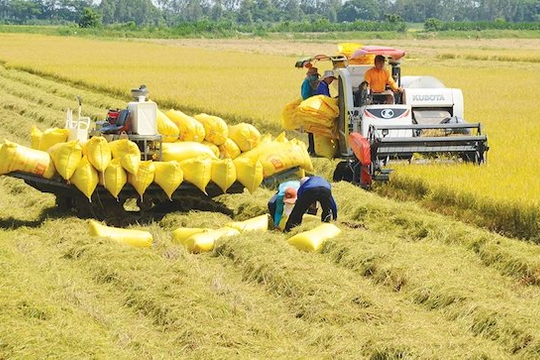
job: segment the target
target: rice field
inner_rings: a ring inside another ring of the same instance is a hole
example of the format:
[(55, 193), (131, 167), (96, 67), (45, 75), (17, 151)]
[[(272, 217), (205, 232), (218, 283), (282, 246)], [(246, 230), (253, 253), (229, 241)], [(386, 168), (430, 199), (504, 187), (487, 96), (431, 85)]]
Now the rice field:
[[(461, 212), (473, 222), (482, 222), (482, 214), (473, 210), (479, 204), (515, 204), (517, 210), (530, 206), (536, 212), (535, 176), (537, 95), (523, 87), (534, 75), (535, 64), (527, 61), (512, 63), (489, 60), (489, 67), (459, 59), (442, 59), (434, 54), (429, 63), (412, 53), (411, 73), (435, 72), (447, 85), (464, 88), (467, 119), (485, 122), (491, 145), (488, 166), (420, 166), (399, 168), (390, 184), (377, 190), (401, 198), (423, 198), (420, 203), (386, 199), (346, 183), (333, 184), (342, 234), (327, 242), (319, 254), (299, 252), (285, 242), (289, 236), (275, 231), (220, 240), (213, 252), (193, 256), (175, 242), (170, 232), (181, 226), (218, 228), (232, 219), (226, 215), (195, 211), (171, 213), (161, 220), (133, 227), (150, 231), (155, 238), (152, 249), (129, 248), (106, 239), (90, 238), (86, 221), (55, 210), (54, 196), (37, 192), (19, 180), (0, 176), (0, 359), (53, 358), (168, 358), (385, 359), (540, 359), (540, 248), (535, 244), (514, 239), (426, 210), (426, 205), (446, 213)], [(102, 73), (97, 65), (83, 63), (81, 44), (92, 44), (97, 55), (99, 46), (143, 46), (164, 51), (175, 46), (159, 44), (65, 39), (73, 50), (54, 57), (45, 37), (18, 38), (19, 43), (41, 46), (43, 66), (29, 48), (12, 52), (8, 35), (0, 35), (0, 98), (0, 137), (28, 145), (31, 125), (44, 129), (63, 125), (66, 107), (76, 107), (75, 95), (82, 95), (84, 113), (102, 119), (107, 108), (124, 106), (129, 89), (140, 84), (116, 73), (121, 71), (121, 60), (101, 59)], [(294, 97), (297, 89), (260, 87), (261, 97), (243, 87), (242, 80), (232, 77), (227, 89), (245, 89), (243, 101), (257, 104), (248, 109), (206, 91), (205, 96), (215, 100), (192, 104), (191, 86), (196, 87), (196, 73), (184, 75), (187, 85), (172, 96), (158, 83), (146, 82), (158, 103), (230, 115), (230, 123), (248, 117), (272, 132), (278, 128), (281, 103), (264, 104), (263, 99)], [(234, 211), (236, 221), (263, 214), (273, 190), (261, 188), (256, 193), (223, 196), (218, 200)], [(291, 66), (294, 57), (274, 55), (282, 64), (270, 73), (287, 72), (283, 83), (295, 84), (303, 78)], [(248, 43), (241, 49), (223, 51), (246, 61), (269, 58), (250, 53)], [(138, 64), (148, 75), (157, 69), (162, 54), (155, 53), (152, 62)], [(316, 172), (331, 175), (332, 162), (315, 159)], [(192, 52), (202, 58), (215, 51), (211, 44)], [(79, 72), (69, 66), (70, 55), (79, 59)], [(532, 118), (514, 114), (524, 109), (531, 109)], [(268, 75), (252, 64), (265, 84)], [(438, 48), (426, 45), (421, 51), (439, 52)], [(494, 94), (505, 94), (507, 100), (496, 101)], [(481, 81), (459, 81), (473, 75)], [(229, 99), (243, 96), (225, 91)], [(527, 152), (516, 154), (509, 144)], [(309, 228), (306, 223), (290, 235)], [(181, 45), (178, 53), (190, 53)], [(504, 213), (503, 205), (494, 214)], [(521, 131), (528, 134), (524, 142)]]
[[(449, 87), (462, 88), (465, 99), (465, 118), (471, 122), (482, 122), (489, 137), (488, 165), (479, 167), (434, 165), (398, 167), (391, 183), (378, 189), (382, 194), (418, 199), (429, 207), (507, 234), (539, 241), (540, 224), (539, 203), (540, 183), (537, 179), (540, 155), (536, 144), (540, 138), (540, 95), (534, 88), (539, 79), (540, 40), (534, 39), (428, 40), (404, 40), (397, 43), (386, 40), (378, 43), (402, 47), (409, 52), (403, 67), (403, 75), (431, 75), (439, 78)], [(303, 72), (292, 67), (297, 57), (335, 51), (336, 43), (317, 41), (310, 42), (262, 40), (170, 40), (120, 41), (46, 37), (41, 35), (0, 34), (0, 59), (7, 68), (16, 68), (126, 100), (131, 88), (145, 83), (150, 89), (152, 98), (164, 107), (177, 107), (189, 112), (211, 112), (233, 122), (248, 121), (271, 132), (278, 132), (282, 106), (297, 97)], [(93, 116), (98, 109), (89, 108), (88, 112)]]
[[(158, 222), (135, 227), (151, 230), (156, 242), (151, 250), (126, 247), (108, 240), (88, 237), (87, 222), (55, 210), (53, 197), (33, 190), (16, 179), (0, 178), (0, 307), (0, 357), (5, 358), (51, 357), (58, 358), (180, 358), (407, 358), (422, 359), (445, 358), (540, 358), (539, 316), (540, 250), (537, 246), (510, 239), (430, 213), (417, 205), (386, 200), (345, 183), (335, 184), (335, 195), (340, 208), (341, 235), (327, 243), (320, 254), (301, 253), (286, 243), (284, 233), (268, 233), (220, 241), (213, 253), (192, 255), (174, 241), (170, 233), (179, 226), (218, 227), (232, 219), (224, 215), (199, 212), (173, 213)], [(22, 71), (1, 69), (0, 76), (3, 95), (1, 136), (26, 144), (31, 123), (45, 129), (59, 121), (74, 94), (83, 94), (89, 114), (99, 117), (99, 107), (119, 106), (122, 100), (39, 77)], [(256, 193), (225, 196), (220, 200), (235, 212), (235, 218), (240, 220), (264, 213), (272, 190), (260, 189)], [(317, 164), (323, 173), (327, 164)], [(305, 225), (293, 233), (309, 228)]]

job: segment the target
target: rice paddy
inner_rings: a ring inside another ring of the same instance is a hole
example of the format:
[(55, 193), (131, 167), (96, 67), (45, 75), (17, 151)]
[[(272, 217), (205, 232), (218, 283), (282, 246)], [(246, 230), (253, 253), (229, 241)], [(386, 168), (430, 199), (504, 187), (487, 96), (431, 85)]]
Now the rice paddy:
[[(411, 60), (403, 65), (405, 75), (427, 74), (439, 77), (447, 86), (464, 89), (466, 119), (484, 123), (491, 145), (487, 165), (398, 166), (391, 182), (376, 191), (403, 199), (422, 199), (419, 204), (389, 200), (346, 183), (333, 184), (342, 234), (326, 243), (320, 255), (300, 252), (287, 244), (288, 235), (276, 232), (220, 240), (212, 253), (192, 255), (173, 240), (170, 232), (180, 226), (216, 228), (232, 220), (228, 216), (197, 211), (170, 214), (160, 221), (134, 227), (150, 230), (156, 240), (152, 249), (137, 249), (89, 236), (86, 221), (55, 210), (53, 196), (36, 191), (17, 179), (0, 177), (0, 358), (223, 358), (432, 359), (437, 358), (540, 359), (540, 259), (540, 247), (428, 211), (425, 206), (503, 232), (536, 239), (538, 202), (538, 96), (534, 90), (537, 64), (525, 59), (539, 54), (535, 40), (523, 40), (522, 50), (513, 42), (495, 41), (485, 44), (487, 59), (475, 60), (439, 54), (476, 53), (471, 42), (459, 40), (455, 49), (428, 41), (411, 50)], [(44, 129), (63, 125), (66, 107), (76, 108), (76, 95), (83, 95), (83, 113), (97, 119), (104, 117), (107, 108), (124, 107), (129, 90), (145, 82), (158, 104), (228, 116), (230, 123), (249, 118), (267, 131), (278, 131), (281, 106), (295, 97), (303, 75), (293, 68), (294, 55), (308, 55), (318, 45), (330, 50), (331, 44), (275, 44), (284, 54), (253, 54), (254, 43), (212, 43), (158, 44), (0, 34), (0, 137), (28, 145), (31, 125)], [(225, 195), (220, 200), (241, 220), (265, 213), (272, 190), (262, 188), (253, 194)], [(522, 59), (510, 61), (488, 58), (495, 46)], [(316, 172), (330, 176), (333, 163), (316, 158)], [(135, 58), (110, 56), (115, 52), (137, 54)], [(307, 223), (291, 234), (308, 229)]]

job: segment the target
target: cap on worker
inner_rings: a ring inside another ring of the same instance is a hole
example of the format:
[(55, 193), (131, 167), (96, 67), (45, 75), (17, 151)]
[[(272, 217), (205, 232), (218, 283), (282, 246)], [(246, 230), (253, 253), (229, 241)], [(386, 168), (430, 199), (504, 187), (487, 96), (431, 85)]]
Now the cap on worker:
[(310, 76), (315, 75), (320, 76), (320, 74), (318, 72), (318, 68), (314, 67), (310, 67), (312, 68), (309, 68), (306, 74), (306, 75)]
[(334, 74), (333, 72), (334, 71), (328, 70), (326, 71), (325, 71), (322, 77), (322, 81), (323, 80), (327, 78), (332, 78), (337, 79)]
[(310, 178), (308, 177), (304, 177), (300, 179), (300, 185), (302, 185)]
[(296, 201), (297, 195), (297, 191), (295, 188), (289, 187), (287, 188), (286, 189), (284, 195), (284, 200), (282, 200), (286, 203), (295, 203)]

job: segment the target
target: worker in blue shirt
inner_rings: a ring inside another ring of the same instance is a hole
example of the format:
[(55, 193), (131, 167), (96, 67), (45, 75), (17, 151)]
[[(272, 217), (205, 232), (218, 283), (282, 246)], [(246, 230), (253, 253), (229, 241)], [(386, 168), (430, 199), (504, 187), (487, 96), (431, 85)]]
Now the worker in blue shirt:
[[(318, 80), (320, 76), (318, 72), (318, 68), (314, 67), (310, 67), (306, 73), (306, 77), (302, 83), (301, 90), (301, 96), (303, 101), (316, 94), (315, 90), (316, 90), (318, 84)], [(308, 153), (311, 155), (315, 155), (314, 140), (313, 134), (308, 132)]]
[(295, 203), (297, 195), (297, 190), (300, 186), (300, 182), (295, 180), (285, 182), (279, 185), (277, 193), (272, 197), (268, 203), (268, 208), (273, 221), (275, 227), (279, 227), (280, 223), (284, 216), (288, 216), (292, 207)]
[(336, 78), (333, 73), (332, 71), (325, 71), (323, 76), (316, 90), (315, 91), (316, 95), (324, 95), (330, 97), (330, 93), (329, 86)]
[(331, 220), (337, 220), (337, 206), (331, 192), (331, 184), (323, 178), (316, 176), (311, 177), (305, 177), (300, 180), (300, 186), (297, 192), (297, 197), (295, 205), (286, 223), (284, 231), (287, 232), (292, 228), (301, 224), (304, 213), (316, 202), (320, 203), (322, 209), (321, 220), (323, 222), (328, 222)]
[(301, 94), (302, 100), (304, 100), (314, 95), (315, 95), (315, 89), (317, 88), (318, 80), (320, 76), (318, 72), (318, 68), (314, 67), (310, 67), (306, 73), (306, 77), (302, 83), (301, 88)]

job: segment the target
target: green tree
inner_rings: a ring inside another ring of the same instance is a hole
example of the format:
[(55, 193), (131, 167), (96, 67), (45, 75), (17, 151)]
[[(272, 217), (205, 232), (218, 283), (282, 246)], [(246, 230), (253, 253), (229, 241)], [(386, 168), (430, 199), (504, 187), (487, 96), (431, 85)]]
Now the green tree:
[(374, 0), (349, 0), (343, 4), (338, 13), (338, 20), (341, 21), (353, 22), (359, 20), (378, 20), (380, 17), (380, 5)]
[(14, 0), (9, 3), (8, 13), (8, 17), (13, 19), (17, 23), (25, 23), (29, 20), (38, 18), (42, 13), (42, 9), (41, 4), (35, 1)]
[(118, 21), (116, 20), (115, 16), (116, 12), (116, 4), (114, 0), (102, 0), (99, 6), (99, 11), (101, 12), (102, 16), (102, 20), (104, 24), (112, 24)]
[(98, 13), (91, 8), (87, 6), (83, 11), (79, 20), (79, 27), (84, 28), (93, 28), (98, 27), (101, 23), (101, 18)]
[(424, 29), (427, 31), (437, 31), (441, 30), (442, 26), (442, 21), (436, 18), (428, 18), (424, 23)]
[(253, 17), (254, 8), (254, 4), (253, 0), (242, 0), (239, 9), (237, 13), (237, 21), (240, 23), (250, 24), (253, 23), (254, 18)]

